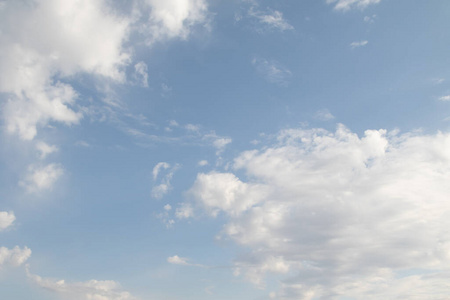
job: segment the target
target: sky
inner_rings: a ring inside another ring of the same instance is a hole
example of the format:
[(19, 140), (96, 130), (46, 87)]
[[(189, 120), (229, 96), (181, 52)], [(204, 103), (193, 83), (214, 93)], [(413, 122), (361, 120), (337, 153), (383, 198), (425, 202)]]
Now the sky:
[(0, 295), (6, 299), (63, 300), (272, 300), (448, 299), (450, 287), (450, 1), (371, 0), (215, 0), (0, 0)]

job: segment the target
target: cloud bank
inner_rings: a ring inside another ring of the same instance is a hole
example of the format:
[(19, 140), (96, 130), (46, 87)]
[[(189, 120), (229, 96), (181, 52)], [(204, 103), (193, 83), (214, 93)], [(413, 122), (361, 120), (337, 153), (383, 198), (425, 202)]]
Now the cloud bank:
[(200, 173), (189, 193), (192, 197), (192, 205), (214, 216), (224, 214), (228, 220), (219, 236), (224, 239), (230, 239), (249, 251), (235, 260), (236, 273), (263, 287), (266, 274), (281, 274), (280, 290), (273, 296), (277, 299), (334, 299), (344, 296), (360, 299), (402, 298), (417, 299), (418, 294), (429, 299), (443, 299), (449, 286), (450, 258), (450, 205), (448, 201), (450, 172), (450, 134), (439, 133), (432, 135), (406, 133), (401, 135), (383, 130), (367, 130), (361, 138), (340, 124), (335, 133), (321, 129), (287, 129), (278, 133), (276, 143), (262, 149), (243, 152), (234, 160), (233, 167), (236, 172), (245, 173), (246, 181), (242, 180), (232, 173)]

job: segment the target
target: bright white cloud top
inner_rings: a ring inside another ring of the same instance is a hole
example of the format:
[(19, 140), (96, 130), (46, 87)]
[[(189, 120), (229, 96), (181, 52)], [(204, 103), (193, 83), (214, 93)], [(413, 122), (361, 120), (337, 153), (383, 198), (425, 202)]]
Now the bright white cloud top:
[(0, 295), (6, 299), (61, 300), (233, 299), (240, 300), (273, 299), (278, 300), (447, 299), (450, 289), (450, 105), (449, 21), (447, 1), (411, 2), (382, 0), (226, 1), (196, 0), (8, 0), (0, 2)]

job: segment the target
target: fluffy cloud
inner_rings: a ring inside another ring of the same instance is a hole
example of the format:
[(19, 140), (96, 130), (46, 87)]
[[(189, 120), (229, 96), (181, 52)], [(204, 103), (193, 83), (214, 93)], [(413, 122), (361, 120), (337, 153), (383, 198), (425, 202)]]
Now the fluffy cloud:
[(84, 282), (80, 282), (66, 283), (65, 280), (58, 280), (47, 278), (43, 278), (37, 275), (31, 274), (27, 269), (28, 277), (36, 284), (45, 289), (59, 294), (63, 299), (84, 300), (128, 300), (137, 299), (128, 292), (121, 288), (120, 284), (115, 281), (108, 280), (106, 281), (92, 280)]
[(12, 224), (15, 220), (16, 219), (14, 214), (15, 213), (11, 212), (0, 211), (0, 231), (4, 230), (10, 226), (12, 225)]
[[(0, 27), (2, 31), (0, 37), (0, 91), (7, 100), (3, 105), (2, 114), (6, 124), (7, 131), (12, 134), (18, 134), (23, 140), (32, 140), (36, 135), (39, 128), (53, 122), (69, 125), (77, 124), (83, 116), (82, 110), (78, 109), (76, 101), (79, 95), (67, 81), (72, 80), (80, 73), (93, 75), (111, 82), (122, 83), (126, 82), (125, 69), (132, 61), (133, 43), (126, 45), (132, 32), (152, 42), (176, 37), (187, 38), (194, 25), (207, 23), (207, 8), (205, 0), (154, 0), (134, 1), (135, 12), (128, 15), (119, 14), (112, 6), (111, 2), (104, 0), (35, 0), (31, 1), (12, 1), (2, 2), (0, 9)], [(142, 86), (147, 86), (147, 66), (140, 62), (135, 65), (135, 78)]]
[(356, 8), (363, 9), (370, 5), (374, 4), (378, 4), (381, 0), (327, 0), (327, 4), (335, 3), (335, 7), (333, 7), (337, 10), (347, 11), (351, 9)]
[(28, 168), (28, 172), (24, 181), (22, 181), (18, 184), (27, 189), (28, 192), (36, 192), (51, 189), (54, 183), (58, 180), (60, 176), (62, 176), (64, 172), (62, 167), (58, 164), (53, 163), (42, 167), (32, 165)]
[(5, 265), (10, 265), (16, 267), (21, 265), (29, 258), (31, 254), (31, 250), (29, 248), (25, 247), (21, 249), (17, 246), (12, 249), (9, 249), (5, 247), (0, 247), (0, 268)]
[(200, 24), (204, 25), (208, 25), (208, 14), (206, 0), (145, 0), (145, 2), (150, 9), (149, 19), (147, 23), (141, 26), (141, 30), (145, 32), (149, 37), (148, 43), (151, 43), (158, 40), (177, 37), (184, 39), (188, 37), (193, 27)]
[(274, 145), (257, 150), (243, 152), (234, 161), (234, 169), (244, 171), (247, 178), (246, 183), (231, 173), (219, 173), (199, 174), (191, 190), (195, 204), (214, 215), (222, 212), (229, 217), (219, 237), (232, 239), (250, 252), (235, 260), (237, 272), (260, 286), (266, 273), (283, 274), (279, 293), (271, 295), (278, 299), (333, 299), (344, 296), (360, 299), (401, 298), (443, 299), (448, 286), (448, 275), (450, 271), (450, 222), (449, 214), (450, 176), (450, 134), (425, 135), (408, 133), (401, 135), (383, 130), (367, 130), (361, 138), (340, 124), (335, 133), (320, 129), (288, 129), (280, 132)]
[(70, 85), (60, 82), (61, 78), (66, 78), (80, 72), (96, 74), (120, 81), (124, 81), (124, 75), (121, 69), (130, 59), (130, 55), (123, 49), (122, 44), (127, 37), (129, 21), (114, 15), (111, 10), (100, 0), (89, 1), (85, 0), (77, 1), (37, 0), (33, 2), (19, 1), (10, 1), (5, 3), (0, 11), (0, 24), (2, 31), (0, 38), (0, 92), (6, 93), (9, 100), (5, 105), (3, 112), (8, 132), (19, 134), (22, 139), (31, 140), (36, 135), (38, 126), (43, 126), (52, 121), (64, 123), (69, 125), (78, 123), (82, 115), (74, 111), (73, 106), (78, 94)]

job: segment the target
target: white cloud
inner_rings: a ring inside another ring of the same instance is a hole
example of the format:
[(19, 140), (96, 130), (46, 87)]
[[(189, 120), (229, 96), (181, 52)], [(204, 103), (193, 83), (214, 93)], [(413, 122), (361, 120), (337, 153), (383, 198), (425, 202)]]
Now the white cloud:
[(361, 138), (340, 124), (335, 133), (320, 129), (286, 129), (277, 134), (277, 144), (257, 150), (243, 152), (234, 161), (234, 169), (244, 171), (248, 179), (244, 182), (231, 173), (219, 173), (199, 174), (190, 192), (194, 202), (212, 215), (222, 212), (229, 218), (219, 237), (232, 239), (250, 252), (235, 260), (237, 271), (256, 284), (262, 285), (265, 274), (283, 274), (278, 299), (332, 299), (344, 296), (359, 299), (444, 299), (449, 286), (450, 258), (450, 220), (446, 212), (450, 210), (448, 199), (450, 174), (450, 134), (423, 135), (408, 133), (401, 135), (383, 130), (367, 130)]
[(9, 249), (5, 247), (0, 247), (0, 268), (2, 268), (2, 266), (10, 265), (16, 267), (21, 265), (29, 258), (31, 254), (31, 250), (29, 248), (25, 247), (21, 249), (17, 246), (12, 249)]
[(149, 19), (147, 23), (140, 28), (149, 36), (148, 44), (159, 40), (171, 38), (179, 38), (186, 39), (194, 26), (199, 25), (208, 26), (208, 15), (207, 4), (205, 0), (144, 0), (150, 9)]
[(12, 224), (15, 220), (16, 219), (14, 214), (15, 213), (11, 212), (0, 211), (0, 231), (4, 230), (10, 226), (12, 225)]
[(363, 22), (370, 23), (374, 23), (377, 17), (377, 15), (375, 14), (371, 16), (365, 16), (363, 20), (365, 21)]
[(37, 151), (38, 150), (40, 153), (40, 159), (44, 159), (50, 154), (58, 151), (59, 150), (57, 146), (53, 145), (49, 145), (44, 142), (40, 141), (36, 144)]
[(166, 169), (170, 168), (170, 164), (169, 164), (165, 162), (158, 162), (153, 169), (153, 173), (152, 171), (153, 176), (153, 180), (156, 180), (159, 174), (160, 170), (165, 169)]
[(321, 109), (315, 113), (314, 118), (321, 121), (327, 121), (331, 120), (335, 118), (329, 111), (328, 109)]
[(209, 164), (207, 160), (202, 160), (198, 162), (198, 165), (201, 166), (207, 166)]
[[(174, 172), (179, 168), (178, 164), (171, 168), (171, 169), (160, 181), (160, 183), (152, 188), (152, 197), (157, 199), (161, 199), (165, 195), (168, 193), (172, 186), (171, 187), (171, 182)], [(161, 170), (165, 170), (170, 168), (171, 167), (169, 163), (164, 162), (160, 162), (154, 167), (153, 172), (153, 180), (156, 181), (159, 174)]]
[(285, 67), (281, 66), (278, 62), (272, 61), (267, 60), (263, 58), (258, 58), (254, 57), (252, 61), (252, 64), (255, 68), (258, 73), (265, 78), (268, 82), (280, 85), (281, 86), (285, 86), (288, 84), (289, 80), (292, 75), (291, 71)]
[(231, 215), (238, 215), (260, 201), (265, 189), (261, 186), (257, 184), (248, 184), (243, 182), (233, 174), (229, 173), (218, 173), (212, 172), (207, 174), (201, 173), (197, 175), (197, 178), (192, 188), (190, 189), (189, 194), (196, 199), (203, 208), (208, 211), (210, 215), (215, 216), (221, 211)]
[[(151, 42), (173, 38), (187, 38), (195, 25), (208, 25), (208, 12), (205, 0), (153, 0), (135, 1), (135, 11), (129, 15), (119, 15), (110, 2), (102, 0), (35, 0), (32, 4), (25, 1), (5, 1), (0, 12), (0, 27), (2, 31), (0, 38), (0, 91), (7, 100), (3, 107), (2, 113), (8, 133), (19, 135), (21, 139), (32, 140), (36, 135), (39, 128), (44, 127), (50, 122), (72, 125), (79, 123), (85, 110), (78, 108), (76, 101), (79, 96), (72, 86), (63, 82), (81, 73), (97, 76), (109, 84), (126, 82), (125, 69), (132, 61), (133, 43), (126, 45), (129, 41), (130, 33), (146, 38)], [(135, 66), (135, 77), (143, 86), (147, 86), (148, 72), (146, 65), (139, 61)], [(110, 106), (118, 103), (109, 102)]]
[(232, 139), (230, 138), (218, 138), (214, 140), (213, 145), (216, 149), (217, 149), (216, 154), (219, 155), (223, 152), (226, 146), (232, 142)]
[(366, 46), (368, 43), (368, 41), (366, 40), (361, 40), (363, 41), (356, 42), (352, 42), (350, 45), (351, 48), (354, 49), (360, 47)]
[(134, 77), (140, 85), (144, 87), (148, 87), (148, 67), (145, 62), (141, 61), (134, 65), (135, 71)]
[(43, 278), (40, 276), (32, 274), (27, 270), (28, 277), (37, 285), (47, 290), (59, 294), (63, 299), (82, 300), (130, 300), (137, 299), (128, 292), (123, 290), (118, 282), (110, 280), (101, 281), (97, 280), (91, 280), (84, 282), (78, 282), (68, 283), (64, 280), (59, 280), (48, 278)]
[(292, 30), (295, 28), (287, 22), (283, 17), (282, 13), (278, 11), (269, 11), (265, 12), (257, 10), (256, 9), (255, 11), (253, 6), (249, 11), (249, 15), (259, 20), (259, 22), (269, 27), (269, 28), (276, 29), (282, 31), (288, 30)]
[(445, 95), (447, 96), (442, 96), (438, 99), (441, 101), (450, 101), (450, 95)]
[(370, 5), (375, 4), (377, 4), (381, 2), (381, 0), (329, 0), (325, 1), (329, 4), (334, 3), (336, 3), (334, 9), (338, 10), (347, 11), (354, 8), (363, 9)]
[(167, 259), (168, 262), (172, 264), (184, 265), (188, 265), (187, 260), (187, 258), (180, 257), (176, 255), (175, 256), (169, 257)]
[(58, 164), (53, 163), (42, 167), (37, 166), (33, 165), (29, 166), (27, 175), (24, 181), (19, 182), (20, 185), (26, 188), (28, 192), (37, 192), (43, 190), (51, 189), (54, 183), (62, 176), (64, 172), (62, 167)]
[(122, 47), (122, 43), (127, 38), (129, 21), (114, 15), (101, 0), (64, 1), (52, 0), (38, 0), (32, 6), (20, 1), (6, 2), (0, 13), (0, 26), (2, 30), (0, 41), (0, 92), (6, 93), (9, 99), (5, 106), (3, 113), (6, 123), (8, 132), (19, 134), (22, 139), (31, 140), (36, 135), (38, 126), (44, 126), (51, 120), (69, 125), (78, 123), (82, 115), (71, 108), (78, 95), (70, 85), (59, 82), (59, 78), (71, 76), (79, 72), (85, 72), (99, 75), (123, 82), (124, 75), (120, 68), (129, 62), (130, 56)]
[(181, 203), (179, 207), (176, 209), (175, 216), (179, 219), (184, 219), (189, 218), (194, 216), (194, 212), (193, 207), (189, 204), (191, 203)]

